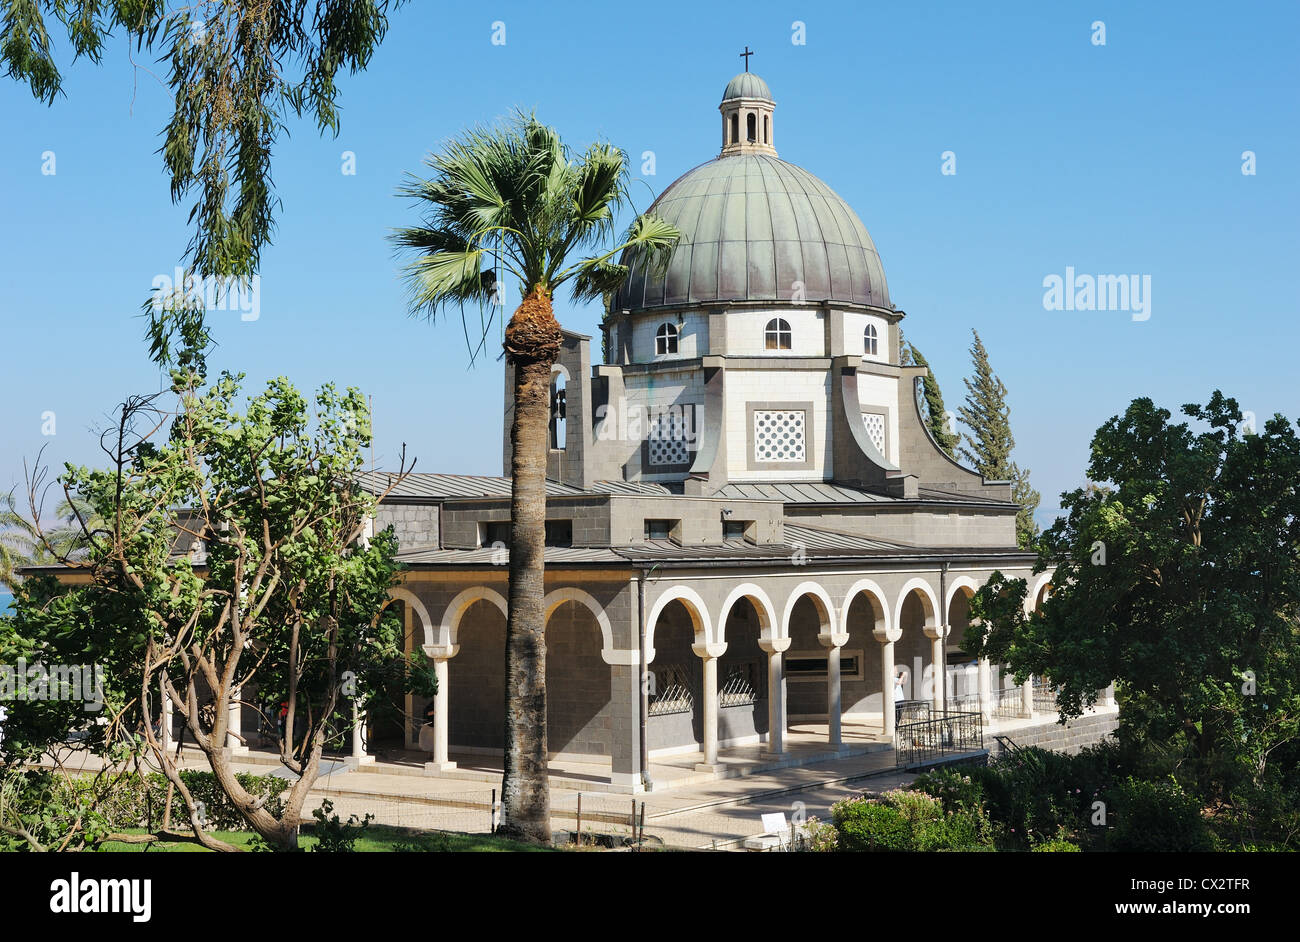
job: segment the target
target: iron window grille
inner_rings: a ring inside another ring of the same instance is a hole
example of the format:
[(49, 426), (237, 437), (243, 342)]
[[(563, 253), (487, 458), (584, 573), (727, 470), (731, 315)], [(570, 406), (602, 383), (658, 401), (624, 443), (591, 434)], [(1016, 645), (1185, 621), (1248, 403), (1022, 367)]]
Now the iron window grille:
[(689, 675), (685, 667), (679, 664), (670, 664), (652, 671), (654, 686), (650, 693), (648, 715), (655, 716), (693, 712), (694, 704)]
[(751, 705), (765, 698), (765, 680), (762, 661), (747, 661), (728, 664), (722, 667), (726, 674), (719, 685), (718, 699), (720, 707), (729, 707)]

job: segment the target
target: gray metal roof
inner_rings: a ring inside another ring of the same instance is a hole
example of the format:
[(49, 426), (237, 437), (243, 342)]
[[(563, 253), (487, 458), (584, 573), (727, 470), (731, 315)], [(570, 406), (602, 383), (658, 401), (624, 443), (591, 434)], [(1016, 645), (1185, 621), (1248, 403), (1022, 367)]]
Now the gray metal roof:
[[(392, 489), (389, 498), (399, 500), (404, 498), (439, 499), (508, 498), (512, 491), (509, 477), (421, 473), (411, 473)], [(549, 479), (546, 483), (547, 497), (578, 496), (600, 494), (663, 495), (673, 493), (666, 485), (659, 484), (619, 481), (596, 482), (590, 491)], [(362, 472), (357, 476), (361, 487), (372, 493), (380, 493), (389, 487), (395, 475), (384, 472)]]
[(730, 80), (725, 89), (722, 97), (723, 101), (738, 98), (761, 99), (769, 102), (773, 101), (770, 90), (766, 82), (757, 75), (747, 71), (738, 74)]
[(825, 183), (806, 170), (764, 153), (720, 157), (687, 172), (662, 193), (649, 209), (675, 225), (683, 234), (664, 273), (649, 269), (635, 250), (625, 252), (621, 262), (630, 267), (629, 278), (612, 299), (612, 310), (639, 310), (662, 306), (714, 301), (791, 300), (795, 282), (802, 282), (808, 302), (828, 300), (890, 308), (884, 270), (871, 237), (853, 209)]
[(780, 500), (789, 503), (888, 503), (898, 499), (890, 496), (824, 482), (791, 482), (787, 483), (733, 483), (725, 485), (718, 490), (716, 496), (725, 499), (757, 499)]

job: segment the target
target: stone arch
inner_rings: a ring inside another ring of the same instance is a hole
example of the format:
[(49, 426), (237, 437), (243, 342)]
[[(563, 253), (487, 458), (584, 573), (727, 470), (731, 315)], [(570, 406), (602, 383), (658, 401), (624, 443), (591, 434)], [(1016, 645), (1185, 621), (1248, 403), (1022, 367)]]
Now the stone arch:
[(842, 608), (840, 622), (846, 632), (848, 627), (850, 609), (857, 596), (864, 593), (872, 600), (875, 613), (883, 623), (883, 631), (888, 635), (893, 627), (890, 610), (884, 590), (872, 579), (863, 579), (854, 583), (846, 594)]
[(837, 630), (836, 607), (829, 594), (820, 584), (810, 581), (801, 583), (794, 588), (787, 599), (781, 623), (781, 637), (788, 637), (790, 616), (796, 605), (802, 598), (807, 597), (811, 599), (821, 622), (819, 634), (838, 638)]
[(901, 626), (903, 607), (908, 597), (915, 592), (921, 603), (925, 617), (925, 623), (927, 627), (937, 625), (937, 614), (939, 610), (939, 606), (936, 594), (930, 585), (925, 579), (914, 577), (905, 583), (898, 594), (894, 617), (894, 625)]
[[(936, 674), (938, 657), (935, 647), (935, 635), (942, 630), (938, 597), (929, 582), (918, 576), (905, 582), (897, 597), (894, 624), (899, 635), (895, 647), (895, 672), (903, 671), (907, 700), (933, 700), (938, 689)], [(909, 611), (908, 602), (915, 597), (919, 611)]]
[(735, 587), (727, 596), (720, 609), (716, 632), (717, 637), (709, 640), (725, 643), (725, 624), (734, 604), (742, 598), (747, 599), (757, 613), (760, 624), (760, 637), (767, 640), (776, 637), (778, 632), (775, 610), (770, 598), (762, 588), (753, 583), (743, 583)]
[(458, 631), (461, 619), (467, 609), (476, 602), (481, 600), (490, 602), (500, 611), (503, 616), (508, 617), (508, 608), (506, 600), (498, 591), (486, 586), (474, 586), (461, 591), (447, 605), (438, 632), (439, 636), (436, 643), (440, 645), (458, 645)]
[(654, 634), (656, 622), (660, 614), (667, 605), (673, 601), (681, 601), (692, 622), (697, 641), (708, 644), (714, 640), (713, 631), (706, 604), (702, 598), (695, 590), (683, 585), (675, 585), (664, 591), (655, 601), (646, 617), (646, 663), (654, 661)]
[(1043, 595), (1045, 588), (1050, 595), (1053, 572), (1043, 572), (1031, 584), (1033, 589), (1026, 594), (1025, 607), (1026, 613), (1031, 613), (1037, 610), (1041, 604), (1041, 598), (1046, 598)]
[(546, 594), (543, 606), (545, 625), (546, 665), (548, 688), (546, 709), (548, 749), (550, 754), (613, 755), (612, 675), (607, 656), (612, 649), (612, 630), (601, 605), (588, 593), (575, 587), (559, 587)]
[(399, 600), (407, 604), (417, 619), (419, 630), (419, 637), (423, 638), (422, 646), (427, 648), (439, 643), (445, 643), (435, 636), (434, 624), (423, 601), (412, 591), (402, 586), (397, 586), (389, 589), (389, 597), (394, 600)]
[(958, 591), (967, 590), (968, 597), (978, 591), (982, 586), (971, 577), (962, 575), (955, 578), (949, 584), (946, 597), (944, 601), (945, 611), (949, 611)]
[(612, 626), (602, 605), (592, 596), (582, 589), (572, 586), (555, 588), (544, 597), (544, 621), (548, 620), (555, 609), (565, 602), (572, 602), (584, 606), (591, 611), (599, 627), (602, 638), (602, 658), (608, 663), (615, 663), (610, 659), (614, 648)]
[(844, 648), (860, 653), (862, 660), (859, 676), (842, 678), (842, 713), (846, 716), (855, 716), (860, 723), (867, 717), (880, 717), (884, 723), (884, 709), (892, 704), (892, 685), (885, 682), (885, 642), (898, 641), (900, 633), (893, 623), (891, 607), (885, 590), (873, 580), (863, 578), (854, 583), (845, 594), (840, 620), (841, 630), (846, 638)]

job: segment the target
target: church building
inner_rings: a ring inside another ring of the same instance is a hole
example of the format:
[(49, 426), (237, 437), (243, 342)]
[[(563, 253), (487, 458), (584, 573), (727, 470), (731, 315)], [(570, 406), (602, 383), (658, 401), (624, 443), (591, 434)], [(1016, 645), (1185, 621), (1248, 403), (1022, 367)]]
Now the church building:
[[(880, 255), (859, 215), (819, 177), (777, 156), (774, 98), (762, 78), (746, 70), (726, 84), (719, 107), (720, 152), (668, 186), (650, 208), (683, 232), (665, 271), (648, 270), (629, 256), (630, 276), (611, 300), (599, 340), (567, 331), (555, 370), (546, 531), (548, 742), (552, 756), (608, 769), (607, 789), (632, 793), (655, 787), (655, 762), (674, 762), (700, 776), (726, 774), (726, 757), (742, 749), (776, 766), (883, 748), (895, 738), (895, 679), (902, 672), (906, 701), (994, 716), (1033, 714), (1032, 692), (1002, 680), (997, 666), (974, 662), (962, 649), (969, 597), (996, 570), (1029, 580), (1031, 605), (1046, 593), (1051, 573), (1032, 574), (1034, 554), (1017, 549), (1010, 483), (985, 479), (947, 456), (928, 432), (915, 389), (926, 368), (901, 363), (899, 310), (891, 300)], [(456, 758), (501, 756), (504, 733), (504, 664), (509, 526), (510, 377), (506, 368), (503, 477), (413, 473), (381, 503), (374, 526), (395, 526), (406, 568), (393, 595), (402, 602), (411, 650), (422, 650), (436, 665), (440, 691), (432, 705), (408, 699), (396, 746), (430, 753), (429, 773), (456, 775)], [(366, 476), (366, 486), (382, 492), (388, 479), (381, 471)]]

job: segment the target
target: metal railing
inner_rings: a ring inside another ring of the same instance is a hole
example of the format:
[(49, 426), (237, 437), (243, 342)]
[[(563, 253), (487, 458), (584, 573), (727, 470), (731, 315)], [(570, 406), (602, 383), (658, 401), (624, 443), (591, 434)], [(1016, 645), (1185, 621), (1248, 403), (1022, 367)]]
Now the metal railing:
[(951, 711), (960, 712), (979, 711), (980, 707), (980, 698), (978, 692), (955, 696), (951, 696), (946, 699), (946, 710)]
[(1047, 679), (1035, 677), (1033, 681), (1033, 707), (1036, 712), (1058, 712), (1058, 707), (1056, 690)]
[(928, 719), (931, 714), (931, 703), (927, 700), (904, 700), (895, 702), (896, 726), (906, 723), (921, 721)]
[(1003, 687), (992, 689), (991, 716), (996, 719), (1014, 719), (1024, 716), (1023, 697), (1022, 687)]
[(896, 733), (896, 765), (902, 769), (947, 755), (983, 750), (983, 724), (980, 712), (958, 711), (946, 711), (932, 714), (928, 719), (899, 724)]

